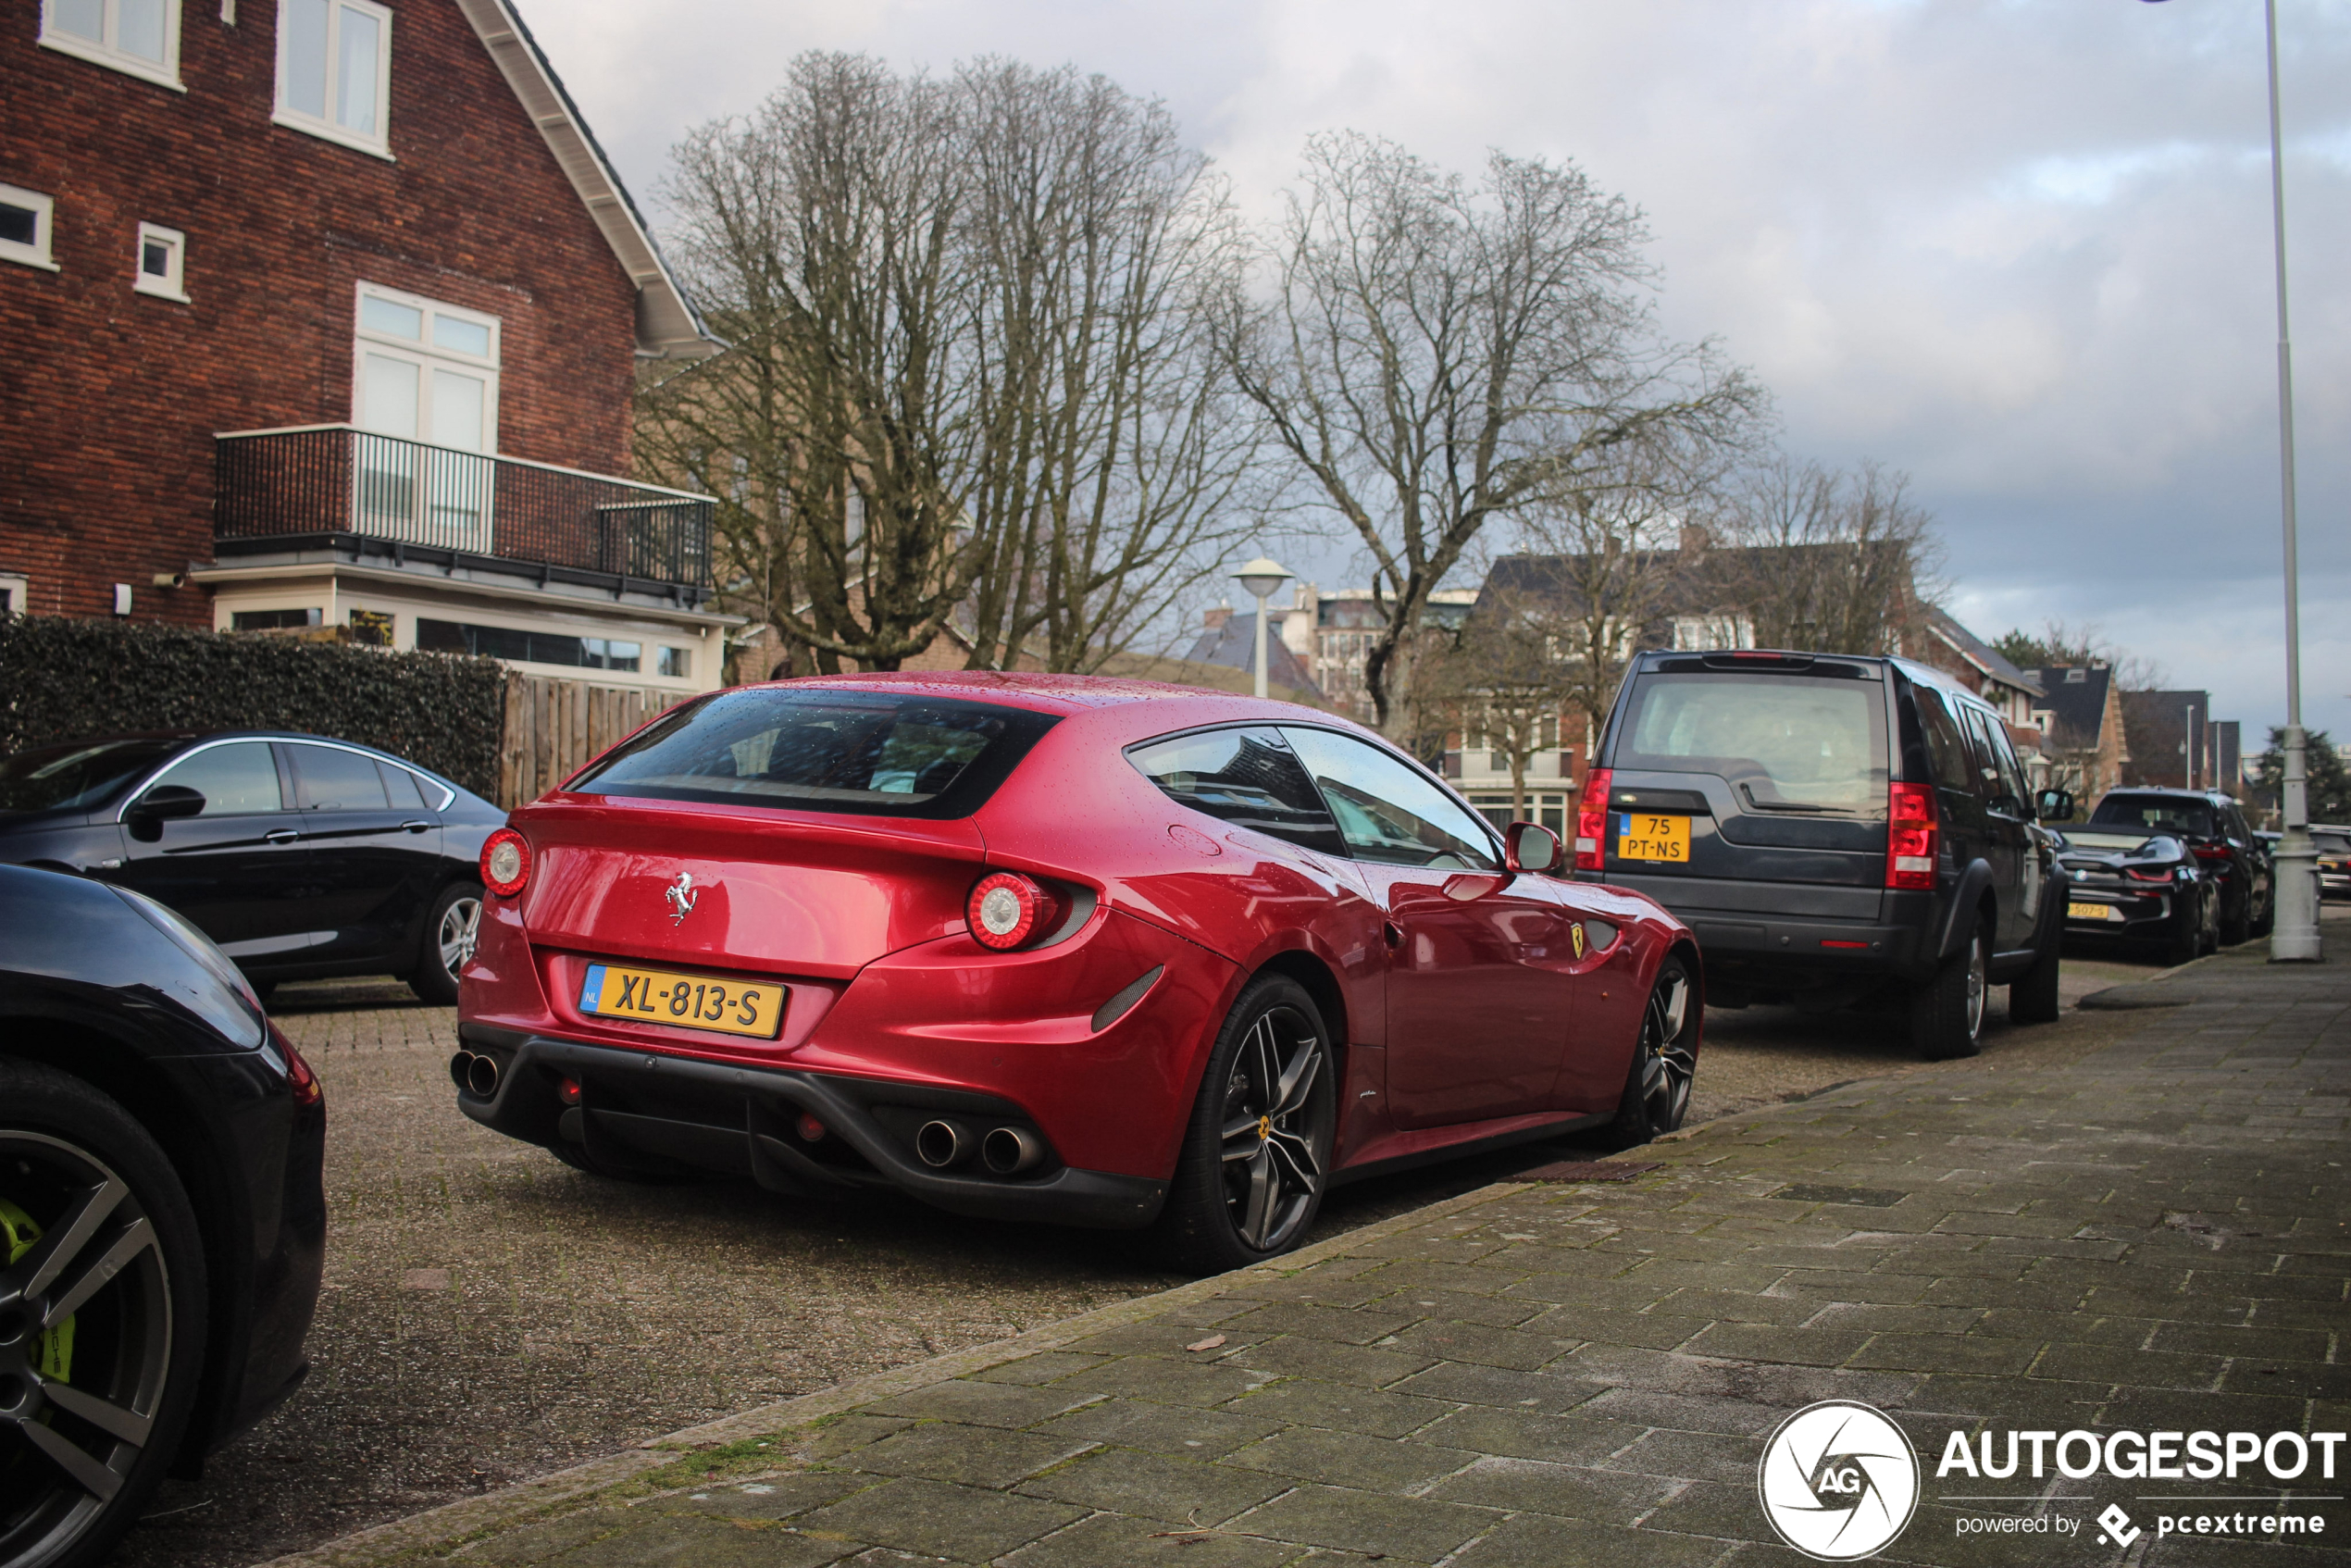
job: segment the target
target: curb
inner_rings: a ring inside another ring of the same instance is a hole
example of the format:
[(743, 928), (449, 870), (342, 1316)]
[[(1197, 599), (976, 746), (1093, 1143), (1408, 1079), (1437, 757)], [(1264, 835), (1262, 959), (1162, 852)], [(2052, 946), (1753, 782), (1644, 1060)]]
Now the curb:
[(872, 1374), (641, 1442), (634, 1447), (476, 1498), (469, 1498), (370, 1527), (261, 1564), (258, 1568), (368, 1568), (448, 1549), (500, 1525), (524, 1521), (677, 1462), (679, 1451), (761, 1437), (1043, 1350), (1224, 1293), (1242, 1282), (1279, 1278), (1385, 1237), (1518, 1193), (1526, 1183), (1504, 1181), (1350, 1230), (1260, 1264), (1109, 1305), (1000, 1340)]

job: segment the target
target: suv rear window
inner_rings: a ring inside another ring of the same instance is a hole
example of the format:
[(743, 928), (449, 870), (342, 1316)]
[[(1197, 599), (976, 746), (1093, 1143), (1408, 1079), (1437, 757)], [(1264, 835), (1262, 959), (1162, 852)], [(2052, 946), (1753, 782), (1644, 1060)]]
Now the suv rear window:
[(2214, 836), (2214, 816), (2209, 804), (2158, 796), (2109, 794), (2100, 802), (2089, 820), (2092, 826), (2125, 826), (2151, 832), (2183, 833), (2196, 837)]
[(1022, 709), (959, 700), (834, 689), (797, 691), (767, 688), (722, 692), (675, 710), (566, 785), (573, 791), (616, 796), (664, 798), (817, 812), (939, 819), (967, 815), (983, 804), (1057, 717)]
[(1741, 792), (1743, 808), (1883, 815), (1887, 806), (1888, 771), (1883, 687), (1878, 681), (1780, 674), (1648, 673), (1638, 678), (1627, 702), (1610, 765), (1616, 769), (1715, 773)]

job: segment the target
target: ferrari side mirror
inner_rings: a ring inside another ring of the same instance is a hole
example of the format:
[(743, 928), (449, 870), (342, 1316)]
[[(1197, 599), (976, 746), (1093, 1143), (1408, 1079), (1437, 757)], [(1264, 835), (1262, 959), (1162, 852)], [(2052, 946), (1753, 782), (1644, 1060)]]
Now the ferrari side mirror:
[(1550, 873), (1558, 870), (1563, 861), (1563, 847), (1558, 835), (1550, 829), (1536, 823), (1521, 821), (1510, 824), (1505, 832), (1506, 864), (1512, 873)]

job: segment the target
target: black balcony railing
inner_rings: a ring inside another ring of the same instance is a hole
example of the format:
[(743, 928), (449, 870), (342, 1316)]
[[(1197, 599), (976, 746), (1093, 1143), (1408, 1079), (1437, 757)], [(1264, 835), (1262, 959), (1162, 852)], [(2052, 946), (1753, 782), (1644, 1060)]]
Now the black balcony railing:
[(711, 583), (712, 498), (519, 459), (465, 452), (338, 425), (224, 434), (216, 437), (216, 540), (255, 541), (330, 534), (355, 535), (463, 555), (562, 567), (707, 590)]

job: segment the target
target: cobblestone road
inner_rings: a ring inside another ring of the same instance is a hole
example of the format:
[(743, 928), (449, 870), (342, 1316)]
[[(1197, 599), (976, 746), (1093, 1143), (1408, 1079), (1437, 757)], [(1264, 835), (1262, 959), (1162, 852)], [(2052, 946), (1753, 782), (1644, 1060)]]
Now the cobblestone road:
[[(413, 1005), (396, 985), (285, 987), (276, 1010), (329, 1087), (330, 1243), (309, 1385), (293, 1403), (213, 1462), (201, 1485), (173, 1485), (117, 1560), (138, 1568), (230, 1568), (451, 1500), (481, 1493), (683, 1426), (1019, 1332), (1177, 1283), (1115, 1237), (972, 1223), (899, 1202), (812, 1210), (745, 1187), (718, 1185), (647, 1189), (597, 1180), (479, 1127), (455, 1112), (445, 1076), (454, 1015)], [(1760, 1009), (1712, 1017), (1696, 1109), (1705, 1117), (1915, 1065), (1882, 1020)], [(1522, 1151), (1345, 1188), (1332, 1198), (1317, 1235), (1333, 1236), (1487, 1184), (1550, 1153)], [(2151, 972), (2124, 965), (2068, 965), (2070, 994)], [(1994, 1027), (1988, 1061), (2057, 1032)]]

